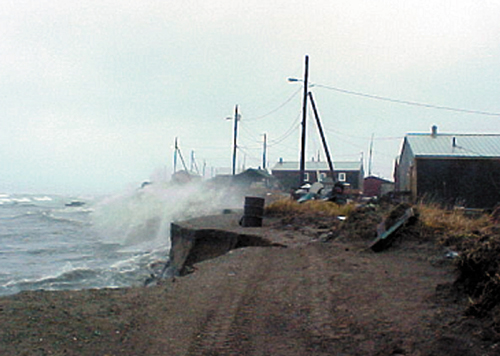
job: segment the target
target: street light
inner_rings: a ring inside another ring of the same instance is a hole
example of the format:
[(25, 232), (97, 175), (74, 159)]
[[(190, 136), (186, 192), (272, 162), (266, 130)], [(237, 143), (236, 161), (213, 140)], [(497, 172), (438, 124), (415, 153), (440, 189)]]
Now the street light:
[[(232, 169), (232, 175), (234, 176), (236, 172), (236, 163), (237, 143), (237, 138), (238, 122), (240, 119), (241, 115), (238, 114), (238, 105), (235, 106), (234, 121), (234, 129), (233, 144), (233, 148)], [(231, 117), (228, 117), (227, 120), (231, 120)]]
[(308, 84), (308, 76), (309, 58), (307, 54), (305, 57), (305, 62), (304, 79), (302, 80), (295, 78), (288, 78), (288, 82), (298, 82), (300, 81), (304, 83), (303, 103), (302, 114), (302, 129), (301, 142), (300, 165), (299, 182), (299, 186), (303, 186), (305, 175), (305, 155), (306, 133), (306, 126), (307, 106)]
[[(325, 136), (323, 132), (322, 126), (320, 120), (312, 94), (312, 91), (307, 93), (311, 102), (312, 108), (314, 113), (318, 128), (325, 152), (332, 178), (334, 177), (334, 170), (329, 151)], [(307, 86), (307, 82), (303, 80), (295, 78), (288, 78), (288, 82), (304, 82), (305, 84), (304, 88), (308, 87)], [(305, 128), (305, 117), (302, 125), (304, 125), (303, 132), (304, 134)], [(310, 84), (309, 87), (314, 87), (314, 84)], [(304, 105), (304, 111), (306, 106)], [(305, 149), (304, 145), (302, 149)], [(307, 76), (306, 79), (307, 81)]]
[[(305, 82), (303, 81), (305, 80), (301, 79), (291, 77), (286, 79), (288, 80), (286, 81), (291, 82)], [(308, 83), (308, 87), (311, 88), (315, 86), (315, 84)]]

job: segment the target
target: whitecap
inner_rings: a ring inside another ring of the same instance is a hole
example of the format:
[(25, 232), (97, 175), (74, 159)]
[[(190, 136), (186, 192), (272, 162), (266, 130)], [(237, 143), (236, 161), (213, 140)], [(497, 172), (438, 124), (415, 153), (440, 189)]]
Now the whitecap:
[(33, 200), (38, 201), (50, 201), (54, 200), (52, 198), (47, 196), (42, 196), (44, 197), (34, 197)]
[(26, 197), (21, 197), (23, 198), (12, 198), (11, 200), (16, 203), (27, 203), (31, 202), (31, 199), (30, 199)]

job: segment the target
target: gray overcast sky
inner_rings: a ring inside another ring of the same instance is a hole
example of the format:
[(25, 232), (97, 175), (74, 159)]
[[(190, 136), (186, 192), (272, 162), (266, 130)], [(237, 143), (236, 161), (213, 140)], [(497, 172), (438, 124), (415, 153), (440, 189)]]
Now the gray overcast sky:
[[(65, 1), (61, 0), (0, 0), (0, 192), (24, 192), (99, 193), (113, 192), (172, 171), (174, 137), (179, 137), (181, 150), (188, 163), (193, 149), (200, 170), (205, 161), (207, 177), (217, 168), (230, 169), (233, 122), (224, 119), (233, 115), (235, 103), (241, 108), (239, 166), (261, 166), (263, 132), (268, 134), (268, 158), (270, 167), (281, 157), (286, 160), (299, 160), (301, 83), (288, 83), (287, 77), (303, 78), (305, 54), (310, 56), (310, 81), (319, 84), (312, 88), (334, 160), (359, 160), (363, 151), (366, 162), (372, 133), (375, 137), (372, 173), (389, 178), (404, 135), (408, 132), (427, 132), (434, 123), (442, 133), (500, 133), (500, 116), (471, 114), (399, 104), (341, 93), (323, 86), (427, 104), (489, 112), (500, 113), (500, 3), (496, 1), (435, 0), (353, 1), (235, 0), (136, 1), (128, 0)], [(316, 128), (309, 115), (307, 157), (316, 156), (321, 147)]]

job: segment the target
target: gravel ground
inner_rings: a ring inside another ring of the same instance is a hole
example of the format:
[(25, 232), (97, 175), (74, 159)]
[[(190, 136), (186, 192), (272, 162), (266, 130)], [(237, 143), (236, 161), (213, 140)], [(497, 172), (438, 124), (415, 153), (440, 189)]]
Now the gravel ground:
[(453, 291), (453, 266), (431, 242), (423, 243), (411, 238), (399, 242), (388, 250), (378, 253), (366, 249), (365, 244), (344, 239), (321, 242), (310, 227), (269, 226), (262, 230), (263, 234), (287, 247), (247, 247), (233, 250), (225, 255), (196, 264), (192, 273), (148, 288), (138, 288), (51, 292), (44, 291), (26, 292), (0, 299), (0, 355), (301, 355), (500, 355), (500, 345), (481, 333), (481, 321), (463, 316), (466, 301)]

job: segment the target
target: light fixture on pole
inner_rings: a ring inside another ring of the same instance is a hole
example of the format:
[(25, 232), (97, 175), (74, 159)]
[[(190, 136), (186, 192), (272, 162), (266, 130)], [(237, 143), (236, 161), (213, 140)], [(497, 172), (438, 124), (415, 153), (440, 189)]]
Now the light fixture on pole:
[[(232, 175), (236, 175), (236, 164), (237, 144), (237, 139), (238, 121), (240, 120), (240, 116), (238, 113), (238, 105), (235, 106), (234, 123), (233, 146), (232, 168)], [(229, 118), (228, 116), (227, 120), (231, 120), (230, 116)]]
[(306, 134), (306, 129), (307, 107), (308, 85), (308, 76), (309, 58), (307, 54), (305, 57), (305, 63), (304, 78), (303, 80), (291, 77), (287, 79), (290, 82), (303, 82), (304, 84), (303, 100), (302, 115), (302, 120), (301, 127), (302, 125), (301, 143), (300, 156), (299, 179), (299, 186), (303, 185), (305, 181), (305, 156)]
[(265, 170), (266, 170), (266, 166), (267, 142), (267, 135), (265, 132), (263, 135), (263, 154), (262, 169)]
[[(315, 116), (318, 129), (322, 142), (330, 171), (333, 181), (335, 181), (334, 169), (325, 135), (324, 135), (318, 112), (315, 103), (313, 96), (311, 92), (306, 92), (304, 101), (306, 100), (308, 95)], [(305, 79), (303, 80), (291, 77), (287, 79), (290, 82), (304, 82), (304, 88), (307, 88), (307, 55), (306, 58), (306, 72)], [(305, 115), (306, 105), (304, 102), (303, 107), (303, 129), (302, 133), (305, 134)], [(302, 149), (305, 150), (304, 136), (303, 138)], [(302, 176), (302, 160), (301, 162), (301, 178)], [(315, 85), (310, 83), (309, 87), (313, 87)]]
[(303, 100), (302, 117), (302, 127), (301, 146), (300, 161), (299, 186), (303, 185), (305, 181), (305, 156), (306, 134), (306, 128), (307, 106), (308, 84), (308, 76), (309, 58), (307, 54), (305, 57), (304, 86)]

